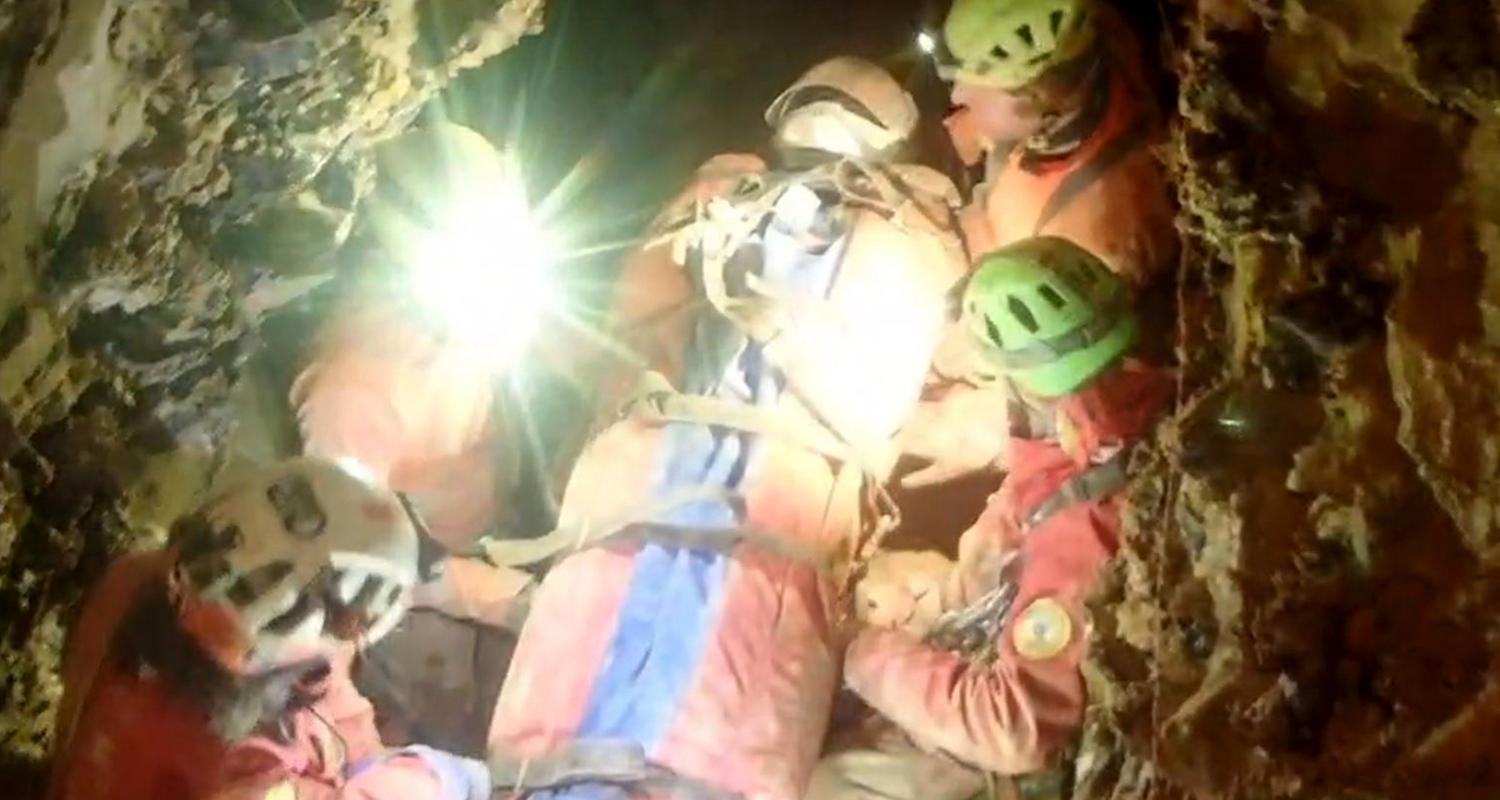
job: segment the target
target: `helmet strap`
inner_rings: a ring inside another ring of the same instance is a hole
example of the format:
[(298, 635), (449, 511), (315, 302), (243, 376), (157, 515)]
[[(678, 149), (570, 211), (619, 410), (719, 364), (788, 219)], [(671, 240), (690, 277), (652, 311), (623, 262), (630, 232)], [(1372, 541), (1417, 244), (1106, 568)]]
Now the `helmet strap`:
[(398, 491), (396, 495), (404, 512), (412, 524), (418, 535), (418, 558), (417, 571), (419, 580), (424, 582), (434, 580), (441, 576), (445, 559), (449, 554), (447, 548), (432, 535), (431, 531), (407, 494)]
[(1041, 79), (1041, 86), (1033, 95), (1039, 105), (1047, 109), (1041, 128), (1026, 144), (1027, 154), (1034, 158), (1056, 157), (1072, 152), (1102, 124), (1110, 99), (1110, 79), (1101, 48), (1096, 47), (1068, 63), (1057, 67)]

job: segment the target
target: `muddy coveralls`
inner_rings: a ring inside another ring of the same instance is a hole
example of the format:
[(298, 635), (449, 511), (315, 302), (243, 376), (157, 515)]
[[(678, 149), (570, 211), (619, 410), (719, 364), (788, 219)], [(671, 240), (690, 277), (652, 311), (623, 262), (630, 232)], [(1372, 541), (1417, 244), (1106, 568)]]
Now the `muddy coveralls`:
[[(122, 616), (144, 584), (165, 574), (169, 557), (159, 552), (122, 558), (111, 569), (91, 597), (78, 624), (64, 668), (65, 695), (60, 709), (58, 740), (66, 741), (74, 729), (85, 732), (55, 758), (50, 800), (117, 800), (124, 797), (158, 800), (354, 800), (473, 800), (455, 756), (423, 748), (387, 752), (376, 733), (373, 710), (348, 679), (348, 662), (335, 663), (321, 688), (322, 699), (288, 717), (286, 739), (258, 736), (235, 744), (221, 741), (209, 729), (200, 712), (180, 703), (158, 680), (121, 672), (105, 655)], [(78, 689), (93, 686), (89, 702), (85, 705)]]
[[(993, 661), (985, 663), (893, 631), (869, 630), (861, 633), (848, 650), (845, 668), (846, 683), (867, 703), (891, 719), (926, 750), (943, 752), (978, 769), (1005, 774), (1021, 774), (1044, 768), (1080, 725), (1085, 703), (1084, 685), (1078, 670), (1087, 642), (1087, 620), (1083, 603), (1099, 573), (1118, 546), (1125, 456), (1129, 445), (1147, 434), (1170, 395), (1171, 385), (1162, 371), (1128, 360), (1084, 388), (1055, 402), (1056, 435), (1014, 436), (1009, 446), (1008, 476), (965, 538), (977, 537), (988, 543), (986, 563), (961, 565), (967, 596), (976, 598), (996, 585), (997, 564), (1013, 553), (1005, 580), (1016, 588), (993, 644)], [(1037, 429), (1051, 428), (1045, 416), (1032, 424)]]

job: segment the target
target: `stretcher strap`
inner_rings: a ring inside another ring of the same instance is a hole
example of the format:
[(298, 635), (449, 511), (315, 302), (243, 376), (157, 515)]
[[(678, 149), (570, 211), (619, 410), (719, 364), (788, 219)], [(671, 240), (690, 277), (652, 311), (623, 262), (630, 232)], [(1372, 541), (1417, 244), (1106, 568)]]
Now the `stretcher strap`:
[[(727, 195), (693, 203), (685, 213), (661, 221), (653, 227), (654, 235), (647, 247), (675, 241), (680, 249), (697, 242), (707, 230), (722, 236), (717, 240), (739, 245), (757, 228), (788, 189), (795, 186), (837, 195), (842, 205), (870, 210), (891, 221), (905, 221), (903, 211), (914, 208), (937, 235), (952, 235), (950, 214), (938, 212), (939, 208), (953, 209), (958, 201), (951, 189), (946, 192), (913, 185), (903, 177), (901, 167), (845, 158), (826, 162), (805, 170), (781, 171), (745, 176), (737, 187)], [(729, 229), (719, 228), (731, 220), (740, 222)]]
[[(652, 372), (643, 376), (638, 390), (626, 406), (626, 411), (637, 418), (656, 423), (683, 422), (729, 428), (778, 439), (798, 445), (841, 465), (838, 484), (858, 478), (870, 489), (875, 507), (875, 525), (864, 551), (873, 552), (887, 533), (900, 525), (900, 509), (884, 487), (883, 477), (894, 460), (894, 448), (889, 445), (858, 447), (822, 420), (815, 422), (782, 410), (765, 408), (707, 396), (682, 394), (675, 390), (665, 376)], [(795, 393), (796, 383), (789, 376), (788, 386), (800, 401), (801, 395)], [(815, 409), (804, 400), (803, 405), (815, 414)], [(852, 553), (857, 561), (861, 553)]]
[(810, 547), (791, 538), (746, 527), (716, 528), (672, 525), (650, 521), (663, 513), (688, 504), (707, 501), (739, 503), (740, 499), (736, 492), (720, 488), (694, 487), (630, 515), (630, 519), (619, 519), (606, 523), (562, 526), (536, 539), (514, 539), (487, 541), (482, 546), (486, 559), (499, 566), (520, 568), (608, 543), (647, 542), (686, 549), (728, 551), (741, 544), (753, 545), (822, 570), (827, 567), (827, 558)]
[(794, 443), (832, 460), (842, 462), (857, 458), (851, 446), (827, 428), (779, 410), (702, 395), (691, 395), (678, 392), (660, 372), (648, 372), (642, 377), (637, 390), (625, 404), (624, 413), (634, 418), (657, 424), (676, 422), (695, 423), (747, 432)]
[(545, 756), (530, 758), (512, 758), (492, 755), (488, 761), (493, 789), (517, 792), (533, 792), (578, 784), (605, 784), (654, 789), (653, 796), (661, 796), (675, 800), (740, 800), (742, 795), (722, 790), (652, 763), (639, 743), (625, 740), (577, 740)]

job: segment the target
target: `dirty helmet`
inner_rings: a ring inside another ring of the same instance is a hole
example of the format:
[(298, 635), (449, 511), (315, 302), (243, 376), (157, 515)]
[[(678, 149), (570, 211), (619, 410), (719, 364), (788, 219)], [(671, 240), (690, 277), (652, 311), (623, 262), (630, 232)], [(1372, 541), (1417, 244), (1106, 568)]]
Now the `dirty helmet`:
[(369, 644), (385, 636), (406, 612), (419, 572), (420, 538), (414, 517), (398, 495), (358, 478), (334, 462), (300, 457), (250, 476), (175, 523), (173, 534), (179, 557), (170, 582), (180, 622), (213, 659), (231, 671), (249, 673), (277, 666), (287, 660), (322, 655), (343, 640)]
[(1103, 262), (1080, 246), (1058, 237), (1038, 237), (1013, 244), (983, 257), (966, 290), (962, 307), (967, 324), (991, 365), (1029, 392), (1040, 397), (1055, 397), (1071, 393), (1116, 362), (1136, 340), (1137, 324), (1129, 304), (1128, 287)]
[(944, 23), (942, 44), (937, 54), (939, 72), (944, 79), (1010, 91), (1025, 87), (1054, 67), (1067, 63), (1084, 54), (1097, 36), (1090, 17), (1090, 0), (956, 0)]
[(765, 121), (775, 132), (775, 143), (783, 149), (817, 151), (848, 157), (879, 160), (893, 155), (915, 130), (919, 114), (914, 100), (890, 74), (877, 65), (863, 59), (845, 56), (831, 59), (812, 67), (779, 96), (765, 111)]

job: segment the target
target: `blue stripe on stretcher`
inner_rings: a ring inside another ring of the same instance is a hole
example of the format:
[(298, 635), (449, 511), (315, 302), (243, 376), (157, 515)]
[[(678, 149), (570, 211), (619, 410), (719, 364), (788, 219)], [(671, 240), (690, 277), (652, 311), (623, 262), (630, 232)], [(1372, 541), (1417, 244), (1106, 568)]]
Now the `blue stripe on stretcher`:
[[(624, 739), (640, 742), (649, 754), (654, 752), (671, 726), (685, 694), (692, 688), (705, 646), (717, 627), (730, 555), (713, 551), (694, 551), (646, 543), (636, 557), (632, 581), (618, 617), (614, 633), (577, 734), (579, 738)], [(689, 487), (718, 486), (739, 490), (757, 447), (755, 435), (689, 423), (668, 424), (660, 469), (650, 488), (656, 498), (667, 498)], [(779, 402), (784, 386), (780, 373), (767, 369), (760, 345), (746, 344), (728, 365), (711, 357), (690, 359), (689, 369), (700, 373), (684, 379), (684, 390), (771, 406)], [(817, 257), (798, 252), (789, 236), (767, 232), (766, 278), (803, 295), (826, 296), (842, 257), (844, 239)], [(656, 521), (684, 526), (732, 528), (743, 524), (743, 509), (718, 498), (685, 504), (659, 515)], [(553, 800), (613, 800), (629, 796), (618, 787), (589, 783), (534, 795)], [(704, 346), (720, 334), (728, 321), (711, 317), (692, 334), (695, 357), (712, 351)]]

